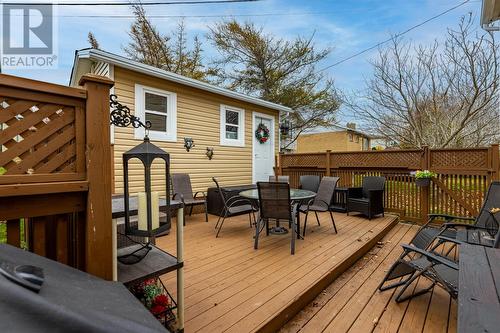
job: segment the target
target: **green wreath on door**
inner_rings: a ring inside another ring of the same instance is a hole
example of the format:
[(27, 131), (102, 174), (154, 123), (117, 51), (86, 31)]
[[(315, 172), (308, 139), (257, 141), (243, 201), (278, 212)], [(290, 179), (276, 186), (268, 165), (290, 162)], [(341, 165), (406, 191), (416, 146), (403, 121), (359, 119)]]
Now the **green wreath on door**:
[(258, 143), (262, 144), (266, 143), (269, 139), (270, 132), (268, 127), (262, 123), (260, 123), (255, 131), (255, 138), (260, 142)]

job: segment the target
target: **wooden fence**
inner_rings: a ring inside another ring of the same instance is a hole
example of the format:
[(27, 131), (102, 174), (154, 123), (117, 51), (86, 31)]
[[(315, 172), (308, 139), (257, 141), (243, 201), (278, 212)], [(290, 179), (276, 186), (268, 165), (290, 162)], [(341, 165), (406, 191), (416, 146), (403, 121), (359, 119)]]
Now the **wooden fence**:
[(112, 263), (111, 186), (110, 135), (109, 126), (109, 89), (114, 83), (106, 78), (88, 75), (82, 78), (83, 88), (73, 88), (0, 74), (0, 221), (5, 221), (7, 231), (6, 242), (12, 245), (24, 247), (33, 252), (78, 268), (107, 279), (112, 279)]
[[(381, 175), (387, 178), (385, 197), (385, 210), (398, 213), (403, 220), (421, 223), (425, 222), (429, 213), (444, 213), (463, 216), (476, 216), (482, 204), (484, 193), (491, 181), (500, 178), (499, 155), (499, 145), (495, 144), (485, 148), (465, 149), (439, 149), (399, 150), (348, 152), (336, 152), (289, 154), (280, 154), (277, 163), (277, 173), (290, 176), (291, 186), (299, 186), (299, 175), (314, 174), (322, 176), (336, 176), (340, 177), (339, 187), (359, 186), (363, 177), (367, 175)], [(428, 169), (438, 174), (433, 180), (430, 187), (417, 187), (411, 172), (420, 169)]]

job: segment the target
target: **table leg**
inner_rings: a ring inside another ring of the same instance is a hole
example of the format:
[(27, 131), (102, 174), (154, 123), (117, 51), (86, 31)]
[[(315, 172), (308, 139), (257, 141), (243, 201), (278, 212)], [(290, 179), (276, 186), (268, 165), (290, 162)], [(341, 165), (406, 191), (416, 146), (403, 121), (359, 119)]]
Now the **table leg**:
[(300, 212), (297, 208), (296, 218), (297, 228), (297, 232), (298, 236), (297, 239), (301, 239), (300, 232)]
[(112, 219), (112, 245), (113, 269), (113, 281), (117, 281), (117, 219)]
[[(184, 332), (184, 268), (183, 266), (177, 270), (177, 313), (178, 327), (180, 332)], [(184, 212), (184, 208), (179, 208), (177, 214), (177, 226), (176, 230), (177, 244), (177, 258), (178, 262), (183, 262), (183, 238)]]

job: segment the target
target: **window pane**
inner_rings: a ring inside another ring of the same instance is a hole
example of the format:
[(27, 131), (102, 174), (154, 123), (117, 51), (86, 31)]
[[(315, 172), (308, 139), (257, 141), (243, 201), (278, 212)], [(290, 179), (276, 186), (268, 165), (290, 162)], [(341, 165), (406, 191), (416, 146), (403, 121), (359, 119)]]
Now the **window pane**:
[(239, 125), (239, 113), (234, 111), (227, 110), (226, 113), (226, 123), (228, 124)]
[(164, 96), (157, 95), (150, 93), (146, 92), (145, 97), (145, 109), (147, 110), (160, 112), (167, 113), (168, 109), (168, 98)]
[(150, 130), (155, 131), (159, 131), (166, 132), (167, 130), (167, 116), (154, 114), (152, 113), (147, 113), (146, 111), (146, 121), (150, 121), (151, 122), (151, 126)]
[(226, 139), (233, 139), (237, 140), (238, 138), (238, 127), (226, 125)]

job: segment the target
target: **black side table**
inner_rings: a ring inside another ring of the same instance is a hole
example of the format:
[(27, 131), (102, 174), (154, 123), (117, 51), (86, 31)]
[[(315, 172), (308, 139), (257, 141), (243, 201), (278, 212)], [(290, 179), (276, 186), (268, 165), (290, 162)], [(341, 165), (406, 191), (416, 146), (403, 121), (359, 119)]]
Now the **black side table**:
[(348, 188), (340, 187), (339, 187), (335, 189), (335, 190), (333, 198), (332, 203), (330, 206), (330, 210), (334, 212), (338, 212), (345, 213), (347, 212), (347, 196)]

